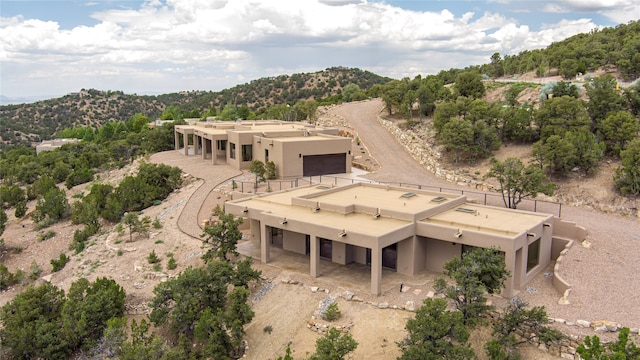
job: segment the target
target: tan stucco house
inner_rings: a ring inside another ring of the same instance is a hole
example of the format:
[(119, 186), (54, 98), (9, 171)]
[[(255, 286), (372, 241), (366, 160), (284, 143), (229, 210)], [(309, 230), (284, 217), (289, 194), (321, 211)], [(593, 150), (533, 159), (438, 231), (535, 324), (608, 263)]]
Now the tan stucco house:
[(275, 162), (278, 178), (282, 179), (329, 174), (346, 173), (351, 172), (351, 138), (338, 136), (338, 129), (318, 127), (307, 123), (269, 120), (227, 122), (226, 121), (194, 122), (188, 125), (176, 125), (174, 130), (175, 138), (175, 149), (179, 150), (182, 141), (184, 154), (200, 156), (204, 159), (210, 159), (213, 165), (226, 164), (238, 169), (248, 169), (253, 160), (259, 160), (265, 163), (269, 161)]
[(374, 184), (358, 183), (339, 187), (317, 185), (264, 194), (227, 202), (224, 209), (229, 213), (247, 218), (250, 225), (251, 239), (260, 249), (261, 262), (270, 262), (271, 247), (276, 247), (309, 257), (311, 277), (321, 276), (319, 262), (323, 259), (344, 265), (354, 262), (371, 266), (371, 294), (381, 294), (382, 268), (391, 269), (403, 274), (415, 275), (423, 271), (442, 272), (444, 263), (475, 247), (496, 248), (503, 252), (507, 268), (511, 275), (502, 294), (508, 297), (514, 295), (556, 258), (568, 240), (559, 236), (571, 232), (566, 229), (575, 225), (561, 221), (552, 215), (480, 205), (466, 200), (466, 196)]

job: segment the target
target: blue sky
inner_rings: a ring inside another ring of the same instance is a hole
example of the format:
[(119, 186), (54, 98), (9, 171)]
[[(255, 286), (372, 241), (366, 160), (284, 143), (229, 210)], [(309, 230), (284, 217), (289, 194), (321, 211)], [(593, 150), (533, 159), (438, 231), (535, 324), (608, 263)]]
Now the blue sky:
[(219, 90), (266, 76), (318, 71), (332, 66), (356, 67), (394, 78), (435, 73), (443, 69), (486, 63), (494, 52), (513, 55), (525, 50), (541, 48), (575, 34), (640, 19), (640, 3), (636, 0), (517, 0), (454, 1), (418, 0), (160, 0), (138, 1), (105, 0), (15, 1), (0, 0), (0, 94), (1, 98), (39, 99), (59, 96), (85, 88), (123, 91), (127, 93), (156, 94), (188, 90)]

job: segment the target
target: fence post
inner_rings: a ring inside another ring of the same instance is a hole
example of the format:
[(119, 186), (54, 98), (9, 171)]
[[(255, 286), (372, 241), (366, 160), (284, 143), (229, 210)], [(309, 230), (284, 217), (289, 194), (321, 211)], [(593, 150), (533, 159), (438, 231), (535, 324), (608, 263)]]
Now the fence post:
[(537, 200), (534, 200), (534, 212), (537, 212)]
[(486, 207), (487, 203), (487, 195), (488, 194), (484, 193), (484, 204)]

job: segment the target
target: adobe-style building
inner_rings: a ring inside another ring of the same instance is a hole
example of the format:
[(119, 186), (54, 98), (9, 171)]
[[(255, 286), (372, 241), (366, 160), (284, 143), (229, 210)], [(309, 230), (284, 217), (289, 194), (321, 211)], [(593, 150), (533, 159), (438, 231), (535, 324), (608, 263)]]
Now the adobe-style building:
[(248, 169), (253, 160), (259, 160), (265, 163), (271, 161), (275, 163), (278, 177), (282, 179), (329, 174), (346, 173), (351, 172), (351, 139), (339, 136), (337, 128), (322, 128), (307, 123), (270, 120), (259, 120), (255, 121), (229, 121), (195, 122), (188, 125), (175, 125), (175, 150), (180, 150), (180, 133), (182, 137), (184, 155), (200, 155), (204, 159), (211, 159), (212, 164), (227, 164), (239, 169)]
[(357, 183), (351, 185), (336, 187), (321, 185), (303, 187), (230, 201), (225, 204), (225, 212), (248, 218), (252, 240), (261, 250), (261, 261), (268, 264), (272, 247), (309, 256), (311, 277), (320, 277), (320, 258), (344, 265), (354, 262), (371, 266), (371, 294), (381, 294), (382, 267), (408, 275), (415, 275), (423, 271), (442, 272), (444, 263), (476, 247), (495, 248), (504, 254), (506, 266), (512, 276), (506, 281), (503, 296), (512, 297), (559, 255), (567, 240), (558, 238), (554, 231), (567, 234), (566, 227), (576, 225), (564, 223), (552, 215), (480, 205), (467, 201), (466, 196), (382, 185)]
[(62, 139), (43, 140), (40, 144), (36, 145), (36, 155), (44, 151), (48, 151), (56, 149), (66, 144), (71, 143), (77, 143), (81, 140), (73, 138), (60, 138)]

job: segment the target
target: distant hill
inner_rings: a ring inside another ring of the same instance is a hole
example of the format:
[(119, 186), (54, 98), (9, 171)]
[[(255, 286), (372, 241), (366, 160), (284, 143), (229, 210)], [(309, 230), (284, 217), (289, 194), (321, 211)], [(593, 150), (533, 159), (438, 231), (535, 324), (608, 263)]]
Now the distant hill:
[(3, 144), (29, 144), (53, 137), (59, 129), (77, 126), (89, 126), (97, 127), (108, 121), (125, 121), (135, 114), (140, 113), (151, 119), (158, 118), (168, 106), (175, 106), (184, 114), (199, 114), (212, 108), (221, 109), (228, 103), (237, 106), (246, 105), (251, 111), (258, 112), (263, 111), (271, 105), (284, 104), (294, 105), (298, 100), (311, 100), (325, 98), (341, 94), (344, 87), (349, 84), (356, 84), (363, 91), (369, 89), (374, 85), (386, 83), (392, 79), (355, 68), (334, 67), (313, 73), (304, 73), (263, 78), (217, 92), (205, 91), (192, 91), (166, 94), (154, 96), (142, 96), (126, 94), (120, 91), (81, 90), (58, 98), (30, 103), (0, 106), (0, 137)]

